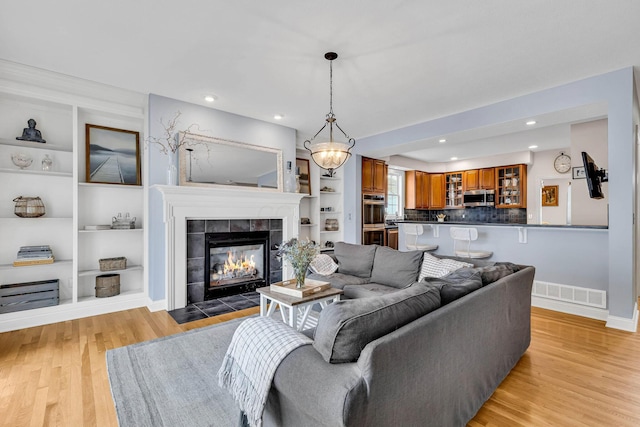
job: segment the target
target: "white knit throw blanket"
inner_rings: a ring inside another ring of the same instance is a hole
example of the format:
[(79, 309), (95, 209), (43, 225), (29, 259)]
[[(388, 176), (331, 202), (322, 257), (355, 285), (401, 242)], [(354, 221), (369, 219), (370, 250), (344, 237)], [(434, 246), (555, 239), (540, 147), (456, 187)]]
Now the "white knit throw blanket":
[(268, 317), (257, 317), (246, 320), (240, 324), (235, 332), (218, 374), (220, 387), (228, 389), (241, 408), (245, 413), (250, 426), (261, 427), (262, 423), (262, 416), (268, 395), (275, 372), (282, 360), (293, 350), (303, 345), (311, 344), (312, 340), (281, 322)]

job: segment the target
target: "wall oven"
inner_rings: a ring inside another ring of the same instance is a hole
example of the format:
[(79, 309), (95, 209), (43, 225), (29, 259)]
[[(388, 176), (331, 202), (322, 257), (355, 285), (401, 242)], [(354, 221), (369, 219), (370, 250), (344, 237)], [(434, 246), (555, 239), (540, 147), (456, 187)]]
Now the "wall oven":
[(384, 219), (385, 215), (385, 196), (380, 194), (364, 194), (362, 197), (362, 224), (363, 230), (362, 243), (366, 245), (369, 244), (385, 245), (385, 223)]
[(380, 226), (384, 228), (385, 204), (385, 196), (378, 194), (364, 194), (362, 202), (362, 220), (363, 228), (380, 227)]

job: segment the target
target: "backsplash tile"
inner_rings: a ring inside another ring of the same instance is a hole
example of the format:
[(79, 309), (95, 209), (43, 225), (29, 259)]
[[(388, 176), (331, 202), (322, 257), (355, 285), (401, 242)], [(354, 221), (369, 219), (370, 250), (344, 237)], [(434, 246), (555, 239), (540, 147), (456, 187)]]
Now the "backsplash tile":
[(426, 210), (404, 209), (404, 219), (410, 221), (437, 221), (437, 215), (442, 214), (446, 215), (445, 221), (454, 222), (469, 222), (492, 223), (527, 224), (527, 214), (525, 208), (502, 209), (498, 209), (494, 207), (474, 207), (476, 208), (460, 209), (434, 210)]

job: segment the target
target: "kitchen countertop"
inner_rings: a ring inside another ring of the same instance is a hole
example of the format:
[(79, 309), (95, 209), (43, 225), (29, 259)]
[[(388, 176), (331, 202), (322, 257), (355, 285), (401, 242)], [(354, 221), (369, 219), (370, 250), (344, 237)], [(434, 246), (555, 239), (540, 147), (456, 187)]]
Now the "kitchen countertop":
[(507, 223), (497, 223), (475, 222), (464, 222), (446, 221), (442, 222), (432, 221), (418, 221), (400, 220), (396, 223), (414, 223), (438, 225), (455, 225), (478, 226), (516, 227), (539, 228), (552, 228), (575, 229), (587, 229), (608, 230), (608, 226), (600, 225), (571, 225), (549, 224), (529, 224)]

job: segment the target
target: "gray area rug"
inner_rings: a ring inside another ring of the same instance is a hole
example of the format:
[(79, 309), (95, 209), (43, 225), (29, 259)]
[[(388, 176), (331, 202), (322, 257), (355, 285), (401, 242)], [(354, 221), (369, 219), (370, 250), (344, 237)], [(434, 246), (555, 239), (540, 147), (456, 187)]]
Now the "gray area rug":
[(236, 319), (228, 322), (111, 350), (106, 353), (108, 374), (119, 423), (121, 427), (164, 426), (238, 426), (240, 418), (240, 410), (230, 394), (218, 387), (217, 373), (235, 330), (243, 319)]

